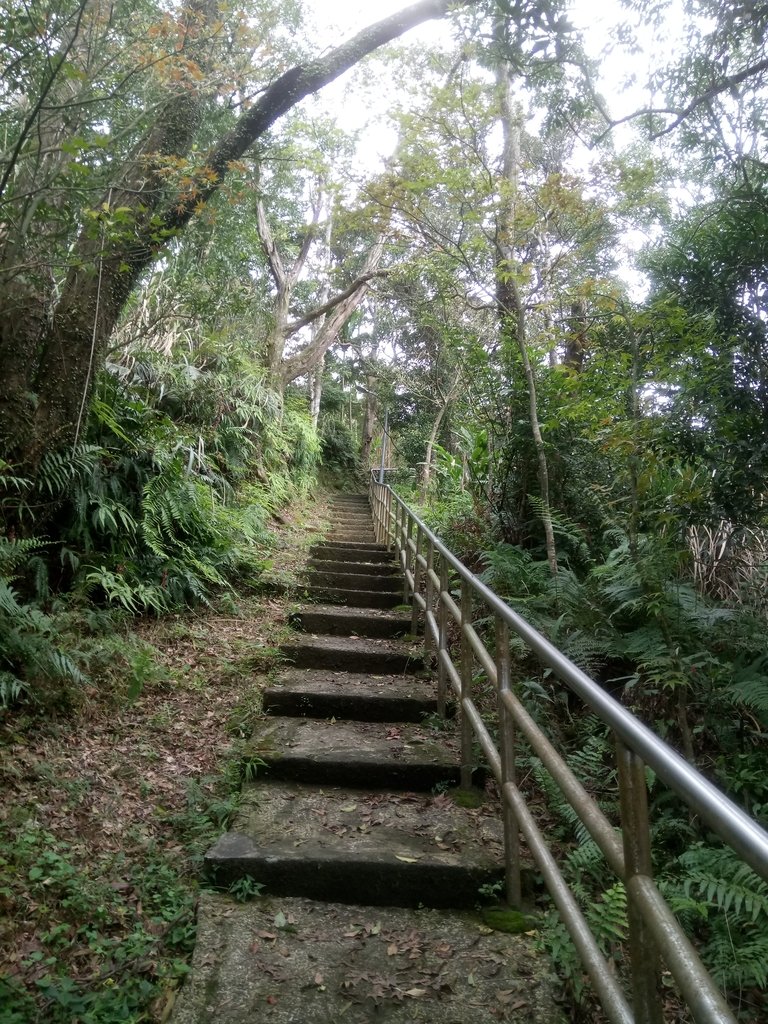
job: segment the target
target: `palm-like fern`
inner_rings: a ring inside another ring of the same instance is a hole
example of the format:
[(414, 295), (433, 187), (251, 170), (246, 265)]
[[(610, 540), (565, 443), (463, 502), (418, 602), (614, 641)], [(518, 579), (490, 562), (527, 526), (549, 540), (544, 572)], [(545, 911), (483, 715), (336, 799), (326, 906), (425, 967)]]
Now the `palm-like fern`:
[(64, 681), (79, 684), (86, 680), (75, 662), (54, 642), (54, 623), (39, 608), (20, 599), (12, 584), (15, 571), (25, 566), (31, 554), (41, 547), (40, 542), (32, 539), (16, 540), (0, 537), (0, 705), (10, 705), (24, 693), (33, 691), (36, 683), (42, 681)]

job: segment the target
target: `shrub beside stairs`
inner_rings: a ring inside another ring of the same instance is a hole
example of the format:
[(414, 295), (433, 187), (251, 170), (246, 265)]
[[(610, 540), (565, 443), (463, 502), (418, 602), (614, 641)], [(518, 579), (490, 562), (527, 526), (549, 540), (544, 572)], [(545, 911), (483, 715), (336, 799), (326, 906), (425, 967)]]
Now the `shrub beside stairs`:
[(411, 629), (411, 617), (397, 611), (403, 599), (403, 579), (387, 548), (375, 543), (369, 505), (364, 495), (336, 496), (328, 539), (313, 549), (307, 572), (307, 603), (290, 617), (297, 634), (282, 650), (292, 667), (282, 670), (264, 694), (265, 719), (253, 739), (246, 763), (257, 767), (247, 774), (238, 818), (206, 856), (206, 872), (220, 887), (258, 895), (247, 903), (206, 891), (200, 901), (198, 938), (191, 972), (173, 1012), (172, 1024), (252, 1024), (263, 1021), (304, 1024), (359, 1024), (370, 1021), (470, 1024), (492, 1021), (559, 1022), (562, 1018), (552, 999), (552, 984), (531, 934), (511, 934), (486, 927), (474, 906), (503, 879), (502, 836), (497, 807), (478, 793), (458, 792), (460, 750), (450, 730), (438, 729), (436, 688)]

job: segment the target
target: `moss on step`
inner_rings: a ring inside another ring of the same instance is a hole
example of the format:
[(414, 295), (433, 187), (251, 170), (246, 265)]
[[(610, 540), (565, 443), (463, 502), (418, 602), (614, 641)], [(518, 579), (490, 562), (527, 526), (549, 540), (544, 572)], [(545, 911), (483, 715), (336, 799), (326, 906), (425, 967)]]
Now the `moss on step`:
[(536, 929), (536, 924), (534, 919), (508, 906), (501, 905), (481, 909), (481, 916), (484, 924), (495, 931), (511, 934), (521, 934)]
[(485, 795), (481, 790), (475, 789), (463, 789), (457, 788), (449, 791), (449, 796), (457, 806), (471, 809), (475, 809), (483, 805), (485, 801)]

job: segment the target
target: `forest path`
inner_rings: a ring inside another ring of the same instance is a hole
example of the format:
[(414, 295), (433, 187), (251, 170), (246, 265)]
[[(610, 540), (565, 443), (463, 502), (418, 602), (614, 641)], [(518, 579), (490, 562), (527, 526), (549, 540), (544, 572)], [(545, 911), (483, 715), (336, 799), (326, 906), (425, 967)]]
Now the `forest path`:
[(503, 878), (502, 831), (497, 809), (480, 791), (457, 791), (460, 756), (454, 734), (437, 719), (436, 689), (407, 616), (399, 613), (404, 581), (386, 548), (375, 543), (368, 499), (363, 495), (337, 495), (330, 504), (331, 529), (325, 541), (312, 549), (306, 575), (308, 603), (289, 614), (297, 634), (281, 648), (291, 667), (281, 670), (264, 691), (265, 715), (246, 755), (244, 792), (237, 819), (205, 857), (209, 876), (233, 891), (265, 891), (247, 904), (213, 892), (202, 895), (193, 970), (177, 1001), (172, 1024), (244, 1024), (256, 1021), (361, 1024), (368, 1021), (412, 1022), (560, 1021), (546, 964), (535, 950), (535, 933), (512, 934), (487, 928), (474, 905)]

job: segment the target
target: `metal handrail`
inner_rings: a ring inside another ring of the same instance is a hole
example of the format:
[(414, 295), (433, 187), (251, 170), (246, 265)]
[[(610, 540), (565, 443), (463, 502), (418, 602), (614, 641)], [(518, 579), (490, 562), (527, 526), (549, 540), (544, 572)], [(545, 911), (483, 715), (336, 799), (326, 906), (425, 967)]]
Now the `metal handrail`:
[[(438, 708), (444, 713), (448, 688), (454, 691), (460, 716), (463, 783), (470, 784), (472, 741), (477, 739), (500, 786), (504, 818), (507, 895), (510, 902), (520, 903), (518, 836), (522, 833), (579, 953), (609, 1020), (622, 1024), (661, 1024), (660, 953), (698, 1023), (734, 1024), (735, 1017), (652, 879), (645, 765), (649, 767), (759, 875), (768, 881), (768, 833), (480, 581), (389, 486), (371, 477), (370, 494), (377, 540), (394, 548), (405, 577), (405, 598), (411, 603), (414, 632), (419, 612), (424, 616), (425, 648), (436, 653), (438, 676)], [(522, 734), (580, 818), (613, 871), (624, 882), (628, 900), (629, 944), (632, 1008), (614, 974), (603, 957), (583, 915), (534, 820), (515, 781), (515, 733)], [(622, 831), (617, 832), (522, 705), (510, 686), (510, 630), (615, 733)], [(475, 662), (496, 687), (498, 697), (498, 750), (472, 697)], [(490, 653), (472, 624), (474, 600), (479, 599), (495, 620), (495, 656)], [(448, 643), (448, 619), (459, 625), (461, 641), (460, 668), (455, 666)], [(461, 594), (459, 605), (449, 589), (449, 571), (459, 578)]]

